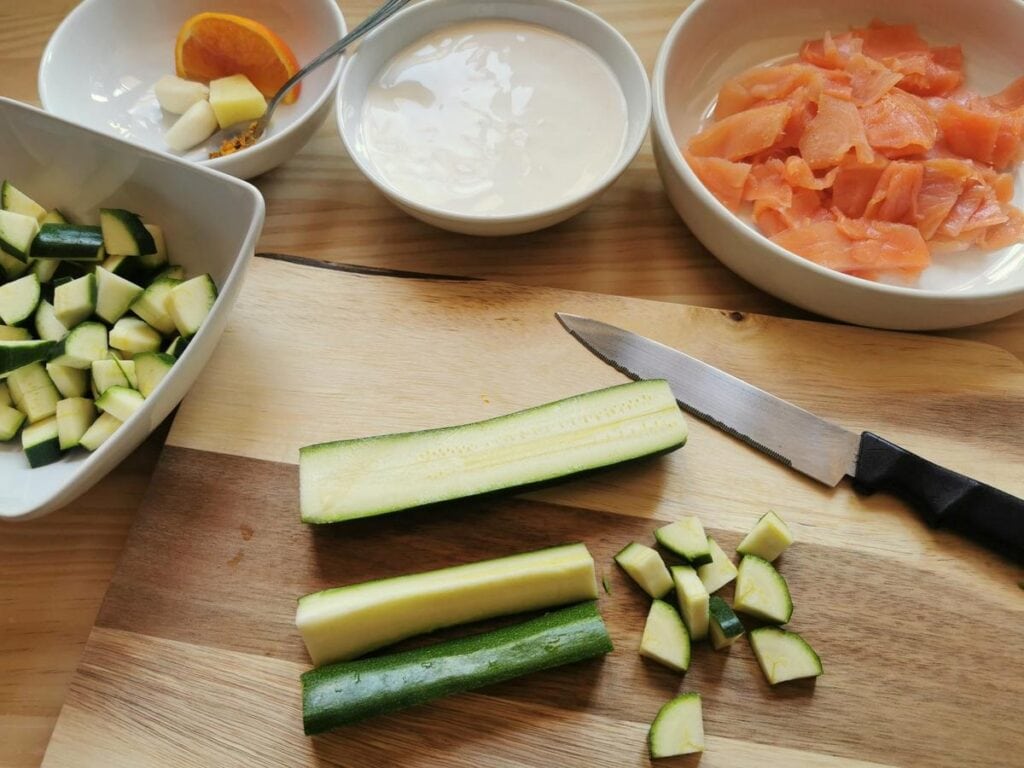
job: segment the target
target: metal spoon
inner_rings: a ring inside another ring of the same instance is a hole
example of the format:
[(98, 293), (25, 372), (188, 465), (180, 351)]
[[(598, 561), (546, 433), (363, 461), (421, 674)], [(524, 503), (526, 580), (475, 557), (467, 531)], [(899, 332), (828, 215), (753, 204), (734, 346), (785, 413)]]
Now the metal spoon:
[(348, 34), (325, 50), (293, 75), (271, 98), (263, 115), (240, 134), (224, 142), (219, 150), (210, 154), (211, 159), (235, 152), (253, 145), (262, 137), (276, 108), (293, 86), (309, 73), (328, 61), (339, 55), (350, 45), (385, 21), (412, 0), (387, 0), (379, 8), (367, 17)]

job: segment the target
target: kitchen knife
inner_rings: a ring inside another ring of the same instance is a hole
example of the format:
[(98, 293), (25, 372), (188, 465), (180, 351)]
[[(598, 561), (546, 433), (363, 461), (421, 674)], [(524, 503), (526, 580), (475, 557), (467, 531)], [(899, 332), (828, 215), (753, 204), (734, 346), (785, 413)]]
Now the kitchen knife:
[(1024, 500), (926, 460), (870, 432), (856, 434), (679, 351), (639, 335), (602, 322), (570, 314), (555, 313), (563, 327), (595, 355), (633, 379), (666, 379), (682, 408), (778, 460), (828, 486), (835, 486), (846, 476), (852, 477), (856, 491), (867, 494), (885, 490), (914, 506), (931, 527), (949, 527), (979, 540), (1016, 560), (1024, 561)]

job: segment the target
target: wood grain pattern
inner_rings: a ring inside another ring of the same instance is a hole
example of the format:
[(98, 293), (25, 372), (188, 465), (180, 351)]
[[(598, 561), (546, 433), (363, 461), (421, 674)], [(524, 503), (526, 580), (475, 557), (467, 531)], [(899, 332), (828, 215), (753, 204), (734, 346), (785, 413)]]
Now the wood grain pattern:
[[(268, 217), (260, 248), (366, 265), (469, 276), (791, 316), (804, 314), (762, 293), (725, 270), (689, 233), (664, 197), (648, 145), (620, 180), (585, 214), (550, 230), (519, 238), (483, 241), (437, 231), (400, 213), (367, 183), (344, 154), (331, 116), (299, 156), (255, 182), (268, 202)], [(0, 529), (0, 613), (0, 765), (21, 768), (38, 765), (67, 683), (119, 554), (123, 537), (155, 456), (155, 443), (141, 466), (123, 468), (105, 481), (102, 495), (90, 495), (55, 517)], [(0, 94), (37, 104), (36, 73), (45, 42), (77, 0), (37, 0), (31, 3), (6, 2), (0, 12)], [(615, 25), (633, 44), (650, 71), (664, 34), (688, 0), (579, 0)], [(1024, 313), (1004, 320), (943, 335), (989, 341), (1024, 357)], [(341, 4), (350, 24), (364, 17), (378, 0), (348, 0)], [(43, 622), (37, 618), (42, 606), (50, 606)]]
[[(472, 420), (620, 381), (622, 377), (581, 349), (550, 316), (554, 307), (608, 319), (685, 347), (844, 422), (871, 426), (1020, 494), (1024, 448), (1005, 422), (1024, 405), (1024, 365), (992, 347), (603, 296), (489, 283), (366, 275), (257, 258), (217, 354), (180, 410), (54, 732), (45, 766), (309, 766), (450, 765), (608, 766), (647, 765), (645, 729), (659, 706), (679, 689), (701, 691), (710, 746), (700, 765), (1013, 766), (1024, 732), (1020, 719), (1004, 716), (1024, 706), (1024, 677), (1008, 673), (1024, 654), (1024, 610), (1016, 583), (1023, 571), (950, 534), (930, 532), (893, 501), (817, 487), (693, 419), (690, 441), (682, 451), (522, 496), (469, 501), (327, 527), (307, 527), (298, 522), (296, 449), (313, 440)], [(600, 605), (618, 651), (603, 659), (556, 669), (307, 740), (301, 732), (297, 675), (309, 665), (293, 622), (296, 597), (324, 587), (482, 559), (578, 539), (586, 541), (610, 587)], [(825, 677), (772, 690), (765, 682), (745, 640), (724, 654), (700, 644), (685, 679), (643, 661), (635, 653), (649, 600), (612, 564), (612, 555), (629, 540), (650, 541), (654, 526), (694, 511), (728, 551), (769, 504), (790, 520), (799, 542), (779, 561), (797, 603), (792, 626), (813, 642), (825, 662)], [(245, 331), (261, 321), (259, 339)]]

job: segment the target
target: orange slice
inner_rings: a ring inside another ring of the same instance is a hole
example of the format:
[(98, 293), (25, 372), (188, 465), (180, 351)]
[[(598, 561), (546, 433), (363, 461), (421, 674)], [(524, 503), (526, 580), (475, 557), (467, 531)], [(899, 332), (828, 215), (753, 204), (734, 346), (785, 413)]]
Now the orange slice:
[[(184, 23), (178, 34), (175, 47), (175, 60), (177, 75), (186, 79), (207, 82), (211, 80), (237, 74), (244, 74), (266, 98), (270, 98), (298, 69), (298, 62), (293, 52), (279, 36), (262, 23), (240, 16), (223, 13), (206, 12), (193, 16)], [(283, 104), (293, 103), (298, 97), (302, 84), (297, 84), (284, 99)]]

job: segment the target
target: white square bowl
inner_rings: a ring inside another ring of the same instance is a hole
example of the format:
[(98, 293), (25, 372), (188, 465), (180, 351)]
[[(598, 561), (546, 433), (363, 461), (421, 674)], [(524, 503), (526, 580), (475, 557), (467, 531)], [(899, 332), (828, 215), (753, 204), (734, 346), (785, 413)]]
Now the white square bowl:
[(17, 102), (0, 98), (0, 174), (45, 206), (58, 208), (77, 221), (96, 222), (99, 207), (124, 207), (163, 227), (171, 260), (185, 267), (189, 276), (209, 272), (219, 288), (219, 296), (209, 316), (168, 375), (142, 407), (97, 452), (89, 453), (76, 449), (54, 464), (31, 470), (17, 440), (0, 444), (0, 519), (34, 518), (67, 505), (97, 482), (134, 450), (177, 406), (209, 358), (224, 328), (264, 222), (264, 201), (256, 188), (226, 175), (132, 145)]

